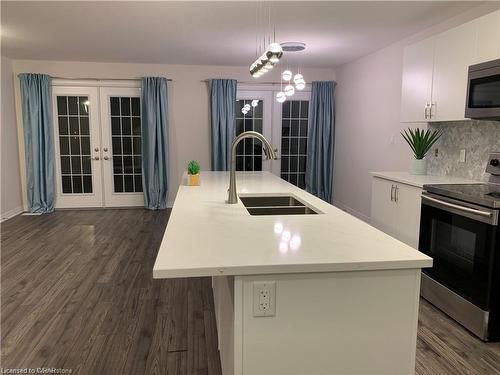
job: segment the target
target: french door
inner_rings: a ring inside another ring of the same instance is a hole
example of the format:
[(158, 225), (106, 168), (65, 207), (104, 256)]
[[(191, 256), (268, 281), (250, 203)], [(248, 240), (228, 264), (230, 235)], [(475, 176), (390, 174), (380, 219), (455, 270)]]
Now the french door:
[(140, 89), (127, 87), (83, 87), (53, 86), (53, 101), (56, 174), (56, 208), (112, 207), (129, 206), (139, 206), (143, 205), (141, 158), (141, 118)]
[[(301, 188), (305, 188), (305, 173), (307, 157), (307, 144), (310, 91), (297, 92), (283, 103), (277, 103), (275, 99), (276, 92), (271, 90), (252, 90), (250, 86), (243, 89), (238, 89), (235, 110), (235, 134), (238, 135), (244, 131), (253, 130), (261, 133), (271, 142), (278, 154), (278, 160), (273, 161), (267, 160), (263, 157), (262, 143), (254, 139), (245, 139), (238, 145), (236, 154), (237, 170), (246, 171), (270, 171), (285, 180)], [(250, 107), (249, 111), (244, 110), (245, 105)]]
[[(255, 131), (264, 135), (268, 140), (272, 140), (272, 113), (273, 107), (272, 92), (267, 91), (258, 91), (238, 90), (235, 106), (235, 137), (246, 131)], [(237, 147), (236, 152), (236, 170), (241, 171), (271, 171), (272, 166), (271, 161), (264, 158), (262, 142), (254, 138), (248, 138), (241, 141)], [(249, 111), (244, 111), (245, 106), (249, 107)]]

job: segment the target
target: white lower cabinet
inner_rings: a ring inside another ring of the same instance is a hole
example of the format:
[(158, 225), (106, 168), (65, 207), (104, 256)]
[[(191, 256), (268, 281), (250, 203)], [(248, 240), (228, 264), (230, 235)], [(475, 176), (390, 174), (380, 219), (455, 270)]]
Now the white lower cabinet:
[(372, 190), (371, 213), (371, 222), (375, 227), (415, 248), (418, 248), (418, 243), (420, 219), (420, 210), (422, 189), (417, 187), (390, 180), (377, 177), (373, 177)]

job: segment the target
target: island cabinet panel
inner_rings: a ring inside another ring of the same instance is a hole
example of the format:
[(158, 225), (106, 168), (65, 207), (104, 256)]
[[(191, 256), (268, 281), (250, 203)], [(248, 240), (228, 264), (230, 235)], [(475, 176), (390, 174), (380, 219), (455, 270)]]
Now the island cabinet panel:
[(390, 235), (415, 248), (418, 248), (418, 243), (420, 220), (420, 209), (422, 189), (417, 187), (386, 179), (374, 177), (372, 183), (371, 220), (372, 225)]
[[(372, 271), (244, 276), (235, 276), (234, 343), (234, 372), (224, 368), (224, 374), (248, 375), (263, 374), (313, 375), (318, 374), (414, 374), (420, 281), (420, 269)], [(276, 316), (256, 317), (253, 313), (253, 283), (260, 281), (276, 281)]]
[(218, 336), (218, 346), (223, 374), (232, 374), (234, 367), (234, 294), (234, 276), (213, 276), (212, 283), (216, 321)]

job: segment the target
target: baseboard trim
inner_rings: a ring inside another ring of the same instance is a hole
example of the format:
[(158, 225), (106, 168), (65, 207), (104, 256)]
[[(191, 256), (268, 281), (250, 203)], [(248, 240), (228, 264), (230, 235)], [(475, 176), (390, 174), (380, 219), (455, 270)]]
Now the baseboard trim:
[(24, 212), (24, 210), (22, 206), (20, 206), (1, 214), (0, 221), (0, 223), (19, 215), (20, 214)]
[(338, 208), (352, 215), (365, 222), (369, 224), (371, 224), (371, 218), (368, 216), (349, 207), (339, 202), (334, 200), (332, 204)]

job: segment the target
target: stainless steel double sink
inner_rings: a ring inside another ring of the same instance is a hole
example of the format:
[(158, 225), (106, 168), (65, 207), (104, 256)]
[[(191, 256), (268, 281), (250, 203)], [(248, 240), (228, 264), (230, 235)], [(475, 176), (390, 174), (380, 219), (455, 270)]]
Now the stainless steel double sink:
[(318, 214), (319, 212), (300, 201), (293, 196), (289, 195), (278, 195), (274, 196), (241, 196), (239, 197), (243, 204), (246, 208), (250, 215), (254, 216), (265, 215), (311, 215)]

